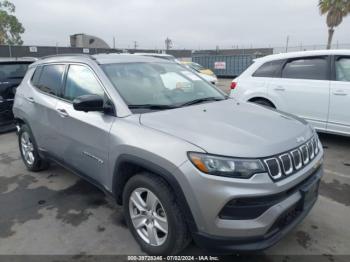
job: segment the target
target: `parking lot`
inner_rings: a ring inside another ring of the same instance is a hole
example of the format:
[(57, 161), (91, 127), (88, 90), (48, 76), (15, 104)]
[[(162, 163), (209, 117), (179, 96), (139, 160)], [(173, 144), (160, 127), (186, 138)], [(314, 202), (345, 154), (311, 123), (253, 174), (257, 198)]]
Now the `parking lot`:
[[(142, 253), (126, 226), (122, 213), (121, 208), (115, 205), (112, 199), (107, 198), (101, 191), (62, 168), (53, 164), (48, 171), (37, 173), (28, 172), (21, 160), (17, 144), (17, 137), (13, 132), (0, 135), (0, 244), (0, 254), (58, 254), (62, 255), (99, 254), (109, 255), (120, 254), (138, 254)], [(292, 255), (299, 254), (310, 254), (329, 255), (350, 254), (350, 138), (331, 135), (320, 135), (325, 151), (325, 174), (321, 183), (319, 200), (312, 211), (303, 222), (290, 234), (278, 244), (264, 253), (268, 254)], [(206, 253), (192, 244), (183, 254), (201, 254)], [(219, 87), (227, 91), (230, 80), (220, 80)]]

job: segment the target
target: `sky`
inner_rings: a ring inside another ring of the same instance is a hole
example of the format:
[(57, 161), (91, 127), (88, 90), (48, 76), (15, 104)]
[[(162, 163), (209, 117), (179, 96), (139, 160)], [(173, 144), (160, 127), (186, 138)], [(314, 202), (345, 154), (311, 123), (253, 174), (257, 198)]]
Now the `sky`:
[[(327, 39), (327, 29), (324, 16), (320, 16), (317, 5), (319, 0), (183, 0), (11, 0), (16, 6), (16, 15), (24, 26), (26, 30), (22, 37), (25, 45), (50, 45), (69, 46), (69, 35), (77, 33), (84, 33), (97, 36), (104, 39), (111, 47), (115, 36), (117, 48), (131, 48), (136, 40), (140, 48), (151, 48), (164, 49), (166, 36), (170, 38), (173, 42), (175, 49), (193, 49), (220, 48), (245, 47), (277, 47), (284, 46), (289, 35), (289, 46), (325, 44)], [(334, 42), (350, 44), (350, 17), (349, 15), (335, 31)]]

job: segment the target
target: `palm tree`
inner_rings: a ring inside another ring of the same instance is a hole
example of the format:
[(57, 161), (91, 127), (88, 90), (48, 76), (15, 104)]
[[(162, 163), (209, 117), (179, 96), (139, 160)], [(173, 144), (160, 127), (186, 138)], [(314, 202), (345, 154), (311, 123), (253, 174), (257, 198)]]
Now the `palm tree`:
[(342, 22), (344, 17), (348, 15), (350, 12), (350, 0), (319, 0), (319, 6), (321, 14), (322, 15), (327, 14), (328, 37), (328, 39), (327, 49), (331, 48), (332, 41), (335, 29), (335, 27), (339, 26)]

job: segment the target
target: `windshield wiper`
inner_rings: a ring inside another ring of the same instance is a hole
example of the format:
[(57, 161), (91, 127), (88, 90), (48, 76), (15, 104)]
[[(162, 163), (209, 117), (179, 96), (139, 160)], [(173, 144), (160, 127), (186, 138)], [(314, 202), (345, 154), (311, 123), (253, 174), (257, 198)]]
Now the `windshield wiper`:
[(127, 106), (131, 109), (143, 109), (160, 110), (173, 109), (177, 107), (175, 106), (169, 105), (153, 104), (140, 104), (138, 105), (129, 105)]
[(205, 97), (207, 98), (202, 98), (193, 100), (182, 104), (178, 107), (190, 106), (189, 105), (199, 104), (204, 102), (213, 101), (221, 101), (226, 99), (215, 97)]

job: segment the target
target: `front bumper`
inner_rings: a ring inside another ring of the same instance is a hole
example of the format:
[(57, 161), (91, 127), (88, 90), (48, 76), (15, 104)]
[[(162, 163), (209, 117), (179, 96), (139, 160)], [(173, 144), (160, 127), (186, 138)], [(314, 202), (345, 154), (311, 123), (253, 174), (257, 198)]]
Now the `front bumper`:
[[(264, 235), (256, 237), (225, 237), (213, 236), (205, 233), (195, 232), (193, 235), (194, 240), (198, 246), (214, 252), (218, 252), (222, 253), (234, 251), (257, 251), (266, 249), (274, 245), (286, 235), (304, 219), (310, 211), (316, 202), (318, 194), (317, 193), (307, 206), (304, 205), (304, 199), (302, 198), (281, 214)], [(294, 189), (296, 192), (312, 186), (317, 185), (316, 189), (323, 174), (321, 166), (313, 175), (304, 181)]]
[[(176, 174), (183, 189), (197, 226), (193, 236), (198, 245), (210, 249), (225, 251), (232, 250), (255, 250), (264, 249), (274, 244), (287, 233), (304, 218), (311, 209), (316, 199), (306, 208), (299, 208), (303, 199), (303, 195), (301, 188), (312, 181), (318, 182), (323, 174), (322, 162), (323, 160), (323, 150), (321, 150), (317, 157), (300, 171), (279, 181), (273, 181), (267, 173), (258, 174), (249, 179), (237, 179), (207, 175), (200, 172), (189, 162), (185, 162), (179, 169), (179, 174)], [(286, 193), (286, 197), (280, 200), (269, 207), (262, 213), (253, 218), (245, 219), (231, 219), (220, 216), (220, 213), (226, 205), (235, 199), (253, 198), (257, 199)], [(294, 219), (289, 219), (288, 223), (283, 226), (277, 225), (286, 214), (295, 213)]]

